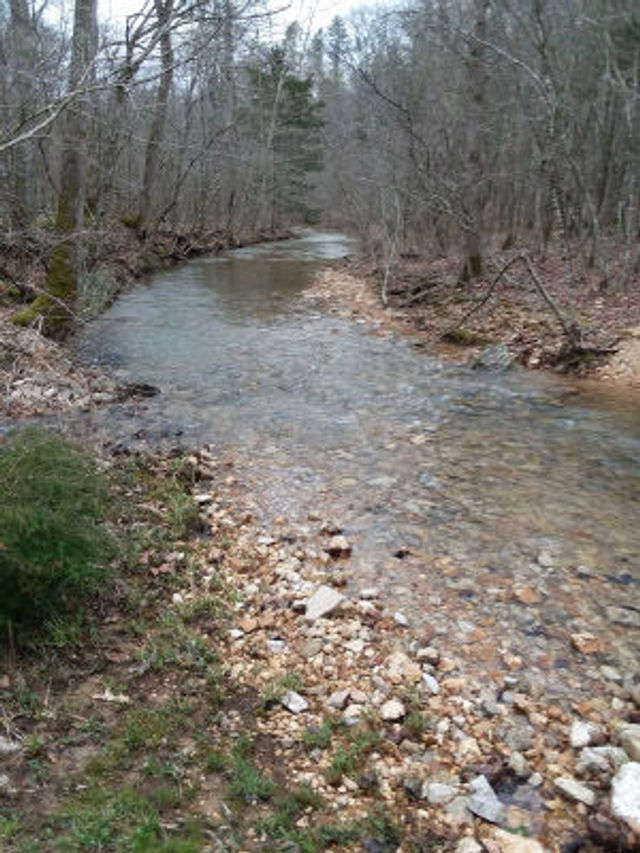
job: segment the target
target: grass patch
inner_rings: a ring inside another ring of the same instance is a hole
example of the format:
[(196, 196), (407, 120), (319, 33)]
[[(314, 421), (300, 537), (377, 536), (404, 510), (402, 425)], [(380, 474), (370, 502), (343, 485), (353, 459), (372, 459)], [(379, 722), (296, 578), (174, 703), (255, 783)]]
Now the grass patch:
[(292, 671), (268, 684), (265, 690), (260, 703), (259, 709), (261, 713), (266, 713), (274, 707), (280, 704), (289, 690), (297, 691), (301, 689), (302, 685), (302, 681), (299, 675), (296, 671)]
[(380, 735), (374, 730), (357, 728), (350, 735), (351, 742), (347, 745), (338, 747), (333, 754), (331, 762), (325, 773), (328, 784), (337, 786), (341, 783), (343, 775), (349, 775), (360, 768), (368, 755), (377, 748), (380, 742)]
[(171, 835), (163, 828), (160, 818), (164, 806), (128, 787), (116, 792), (97, 786), (86, 792), (66, 809), (58, 820), (62, 833), (53, 849), (60, 852), (94, 850), (116, 850), (131, 853), (152, 853), (157, 850), (166, 853), (197, 853), (203, 849), (203, 831), (196, 825), (188, 825), (176, 829)]
[(104, 588), (109, 563), (116, 553), (115, 540), (105, 526), (113, 505), (107, 477), (99, 471), (95, 460), (81, 449), (67, 441), (39, 430), (29, 429), (11, 436), (5, 445), (0, 446), (0, 529), (2, 533), (0, 553), (0, 641), (9, 639), (14, 632), (19, 641), (25, 641), (48, 627), (56, 643), (78, 642), (82, 632), (84, 607), (90, 594)]
[(326, 718), (320, 726), (309, 727), (304, 734), (302, 739), (305, 746), (309, 751), (316, 749), (325, 750), (331, 745), (332, 737), (335, 726), (334, 722)]

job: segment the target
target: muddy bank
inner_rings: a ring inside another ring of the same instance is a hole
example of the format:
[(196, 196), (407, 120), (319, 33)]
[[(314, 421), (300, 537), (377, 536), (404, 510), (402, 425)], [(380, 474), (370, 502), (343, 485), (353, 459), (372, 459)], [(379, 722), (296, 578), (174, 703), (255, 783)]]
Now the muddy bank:
[(551, 256), (535, 263), (534, 268), (545, 291), (564, 320), (577, 324), (581, 331), (581, 345), (577, 352), (569, 346), (557, 313), (551, 307), (526, 271), (520, 275), (510, 272), (508, 278), (497, 283), (493, 274), (463, 285), (455, 285), (458, 264), (455, 259), (432, 261), (417, 257), (401, 260), (393, 266), (386, 285), (386, 306), (383, 297), (385, 271), (369, 260), (350, 259), (337, 268), (323, 270), (305, 296), (309, 301), (346, 317), (361, 318), (379, 328), (411, 335), (417, 343), (439, 356), (458, 360), (472, 358), (489, 346), (504, 345), (515, 362), (532, 369), (545, 369), (599, 379), (629, 387), (640, 388), (640, 307), (638, 274), (623, 290), (613, 288), (602, 290), (588, 277), (579, 278), (578, 286), (569, 287), (564, 280), (561, 261)]

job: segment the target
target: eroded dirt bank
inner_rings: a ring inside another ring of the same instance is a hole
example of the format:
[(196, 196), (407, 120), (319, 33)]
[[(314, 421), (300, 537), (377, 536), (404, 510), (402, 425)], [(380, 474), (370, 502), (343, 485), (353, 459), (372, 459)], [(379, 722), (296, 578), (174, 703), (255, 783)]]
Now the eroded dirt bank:
[(593, 282), (585, 278), (573, 292), (564, 282), (560, 263), (552, 257), (534, 267), (547, 294), (567, 322), (578, 322), (585, 351), (570, 353), (560, 321), (526, 271), (515, 279), (510, 272), (508, 282), (490, 275), (460, 287), (452, 287), (456, 272), (456, 260), (431, 262), (410, 258), (397, 263), (386, 286), (387, 306), (382, 303), (384, 272), (371, 261), (352, 259), (320, 272), (314, 286), (304, 294), (309, 301), (344, 317), (361, 318), (378, 328), (411, 335), (418, 343), (441, 357), (463, 360), (472, 358), (488, 347), (502, 345), (514, 361), (533, 369), (545, 368), (594, 378), (632, 388), (640, 388), (640, 304), (638, 275), (623, 289), (599, 290)]

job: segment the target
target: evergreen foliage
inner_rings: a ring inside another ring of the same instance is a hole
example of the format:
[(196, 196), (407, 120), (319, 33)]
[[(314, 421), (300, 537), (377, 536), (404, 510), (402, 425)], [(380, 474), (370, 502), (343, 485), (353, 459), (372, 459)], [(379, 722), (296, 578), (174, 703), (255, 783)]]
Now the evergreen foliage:
[(11, 437), (0, 449), (0, 643), (7, 641), (11, 629), (21, 639), (26, 635), (39, 632), (62, 618), (77, 614), (86, 595), (104, 581), (107, 564), (114, 554), (115, 540), (101, 524), (109, 504), (108, 483), (90, 456), (69, 442), (38, 430), (29, 429)]

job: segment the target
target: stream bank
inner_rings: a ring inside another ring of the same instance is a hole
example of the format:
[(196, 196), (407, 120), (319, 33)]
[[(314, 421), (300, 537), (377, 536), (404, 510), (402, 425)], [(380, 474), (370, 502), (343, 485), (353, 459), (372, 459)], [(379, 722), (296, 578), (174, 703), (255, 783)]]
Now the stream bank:
[[(492, 287), (494, 276), (488, 275), (460, 286), (453, 285), (459, 264), (455, 258), (432, 261), (417, 254), (398, 259), (388, 274), (387, 305), (383, 305), (382, 290), (386, 272), (368, 258), (349, 258), (341, 266), (322, 271), (305, 295), (309, 302), (344, 317), (364, 319), (376, 328), (410, 336), (417, 345), (442, 358), (460, 361), (472, 360), (488, 347), (502, 346), (512, 362), (534, 370), (545, 370), (593, 379), (626, 388), (640, 389), (640, 280), (638, 272), (624, 288), (598, 288), (594, 273), (582, 276), (570, 287), (564, 280), (563, 260), (550, 251), (544, 259), (537, 259), (536, 267), (546, 292), (567, 318), (578, 323), (583, 332), (584, 352), (571, 352), (558, 319), (528, 276), (522, 275), (516, 280), (500, 281)], [(508, 260), (508, 253), (504, 253), (501, 264)]]
[[(86, 441), (135, 464), (156, 440), (158, 417), (175, 426), (197, 414), (198, 434), (186, 434), (149, 464), (153, 482), (172, 474), (188, 446), (189, 504), (198, 528), (139, 557), (137, 569), (146, 585), (134, 605), (102, 613), (99, 644), (86, 660), (75, 651), (67, 660), (68, 676), (48, 686), (39, 669), (3, 673), (8, 701), (35, 692), (45, 710), (26, 716), (23, 699), (9, 731), (14, 748), (6, 773), (9, 801), (28, 814), (34, 796), (54, 798), (48, 827), (78, 834), (98, 812), (112, 834), (125, 803), (95, 798), (133, 783), (161, 803), (161, 832), (182, 834), (192, 817), (221, 849), (274, 850), (288, 840), (309, 851), (337, 842), (379, 850), (509, 851), (634, 849), (633, 830), (610, 813), (612, 782), (623, 765), (637, 765), (638, 621), (633, 530), (620, 521), (632, 512), (633, 415), (619, 424), (585, 409), (567, 410), (554, 390), (484, 380), (420, 357), (400, 340), (379, 341), (360, 327), (308, 316), (296, 274), (283, 290), (284, 245), (270, 262), (263, 249), (202, 263), (125, 298), (95, 331), (107, 350), (120, 356), (117, 380), (70, 357), (69, 374), (79, 380), (71, 395), (36, 393), (69, 427), (78, 412)], [(587, 519), (606, 506), (605, 526), (616, 538), (600, 542), (599, 559), (576, 559), (581, 537), (563, 550), (548, 532), (574, 479), (581, 491), (583, 459), (590, 488), (608, 470), (606, 500), (587, 493)], [(548, 535), (530, 537), (513, 524), (517, 503), (509, 469), (542, 481), (545, 488), (523, 498), (539, 514), (548, 491), (560, 502), (536, 522)], [(252, 271), (272, 264), (275, 281), (238, 300), (233, 269), (246, 263)], [(159, 372), (163, 393), (114, 405), (116, 389), (128, 372), (152, 384)], [(130, 496), (158, 534), (170, 525), (169, 504), (134, 488)], [(175, 328), (185, 332), (180, 312), (207, 332), (195, 358), (176, 343)], [(527, 422), (542, 419), (542, 456), (521, 457)], [(61, 363), (65, 350), (43, 341), (39, 365)], [(82, 820), (63, 817), (68, 805), (84, 808)], [(45, 742), (35, 755), (27, 745), (33, 732)], [(59, 732), (48, 723), (52, 710), (65, 721)], [(573, 468), (555, 470), (575, 454)], [(514, 428), (494, 435), (512, 417)], [(497, 489), (498, 505), (486, 500)], [(496, 532), (507, 540), (495, 548)]]

